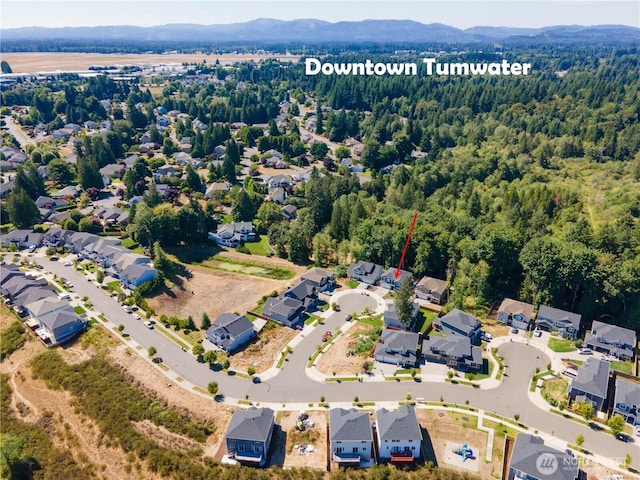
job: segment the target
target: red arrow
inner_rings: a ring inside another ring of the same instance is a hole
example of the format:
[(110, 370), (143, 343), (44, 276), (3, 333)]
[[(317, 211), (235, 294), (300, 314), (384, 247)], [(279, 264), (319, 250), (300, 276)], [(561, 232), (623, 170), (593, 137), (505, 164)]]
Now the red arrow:
[(417, 218), (418, 213), (416, 212), (414, 215), (412, 223), (405, 243), (400, 261), (397, 269), (395, 273), (395, 278), (398, 279), (400, 275), (401, 269), (405, 256), (411, 237)]

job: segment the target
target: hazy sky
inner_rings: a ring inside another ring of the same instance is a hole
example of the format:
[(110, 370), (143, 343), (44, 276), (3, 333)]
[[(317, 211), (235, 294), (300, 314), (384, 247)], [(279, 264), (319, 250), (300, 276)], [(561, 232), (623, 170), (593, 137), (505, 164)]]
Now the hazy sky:
[(535, 27), (564, 24), (594, 25), (599, 24), (621, 24), (640, 27), (640, 1), (636, 0), (554, 0), (540, 1), (518, 0), (452, 0), (444, 1), (420, 0), (414, 1), (394, 0), (378, 1), (350, 0), (346, 1), (330, 0), (317, 1), (299, 0), (274, 1), (268, 0), (190, 0), (186, 1), (168, 0), (85, 0), (81, 1), (31, 0), (1, 0), (0, 5), (0, 28), (12, 28), (30, 26), (58, 27), (69, 26), (128, 25), (148, 26), (177, 23), (213, 24), (243, 22), (259, 18), (273, 18), (285, 20), (304, 18), (315, 18), (332, 22), (369, 19), (410, 19), (425, 23), (442, 23), (460, 28), (482, 25), (494, 26)]

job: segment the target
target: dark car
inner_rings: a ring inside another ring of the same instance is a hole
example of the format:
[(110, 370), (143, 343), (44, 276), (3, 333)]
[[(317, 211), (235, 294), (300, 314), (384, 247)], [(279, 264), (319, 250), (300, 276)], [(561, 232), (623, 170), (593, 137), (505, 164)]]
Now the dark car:
[(163, 359), (160, 357), (154, 357), (152, 360), (152, 362), (158, 364), (163, 362)]

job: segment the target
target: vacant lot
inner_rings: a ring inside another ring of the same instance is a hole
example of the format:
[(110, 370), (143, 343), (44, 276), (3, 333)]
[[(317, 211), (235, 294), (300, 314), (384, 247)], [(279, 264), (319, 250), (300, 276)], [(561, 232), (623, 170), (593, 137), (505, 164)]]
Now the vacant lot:
[(257, 375), (273, 366), (274, 362), (279, 359), (282, 351), (285, 347), (297, 334), (295, 330), (282, 326), (274, 322), (269, 322), (261, 331), (259, 335), (247, 347), (231, 356), (230, 360), (231, 364), (230, 369), (242, 373), (246, 373), (249, 367), (253, 367)]
[(148, 303), (158, 314), (175, 315), (181, 318), (185, 318), (189, 315), (198, 320), (205, 311), (213, 321), (220, 313), (235, 312), (242, 314), (254, 308), (261, 297), (275, 291), (281, 291), (296, 282), (297, 277), (306, 269), (281, 259), (266, 259), (262, 258), (257, 261), (254, 257), (233, 252), (225, 252), (221, 255), (232, 260), (243, 261), (249, 261), (292, 271), (296, 277), (288, 280), (278, 280), (239, 273), (228, 272), (197, 265), (185, 265), (189, 273), (186, 277), (177, 277), (173, 286), (169, 289), (148, 299)]
[(331, 376), (335, 371), (337, 376), (352, 376), (357, 373), (362, 373), (363, 369), (363, 365), (366, 360), (373, 361), (373, 358), (366, 358), (356, 355), (348, 355), (349, 350), (353, 349), (355, 344), (360, 336), (365, 332), (370, 330), (376, 327), (360, 323), (356, 323), (345, 333), (340, 335), (338, 339), (320, 355), (316, 358), (316, 366), (319, 371), (326, 375)]
[(192, 54), (110, 54), (46, 52), (24, 53), (3, 53), (3, 57), (11, 66), (13, 72), (28, 73), (42, 71), (71, 70), (85, 70), (94, 65), (108, 66), (115, 65), (120, 65), (170, 63), (201, 63), (204, 59), (208, 63), (215, 63), (217, 59), (223, 64), (232, 64), (236, 62), (261, 61), (270, 58), (276, 58), (280, 60), (297, 62), (298, 57), (291, 55), (262, 55), (248, 54), (236, 55), (230, 54), (214, 55)]
[[(282, 431), (286, 433), (286, 442), (285, 451), (284, 468), (293, 467), (304, 467), (315, 468), (325, 470), (327, 462), (327, 414), (323, 411), (308, 411), (309, 418), (316, 426), (300, 431), (295, 428), (298, 412), (282, 412), (279, 416), (279, 421)], [(309, 453), (299, 454), (297, 447), (299, 445), (313, 445), (314, 449), (313, 453)]]

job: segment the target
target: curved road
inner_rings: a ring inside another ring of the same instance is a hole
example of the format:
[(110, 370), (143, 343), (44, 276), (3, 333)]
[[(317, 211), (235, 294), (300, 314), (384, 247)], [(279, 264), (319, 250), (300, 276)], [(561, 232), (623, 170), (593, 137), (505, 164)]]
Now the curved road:
[(362, 310), (363, 306), (375, 307), (375, 300), (371, 297), (359, 299), (349, 295), (341, 305), (343, 311), (332, 314), (320, 328), (313, 330), (294, 348), (278, 375), (261, 383), (256, 383), (209, 369), (206, 365), (197, 362), (193, 354), (182, 351), (181, 347), (156, 330), (149, 330), (143, 324), (124, 312), (116, 300), (106, 294), (71, 267), (64, 267), (61, 262), (38, 256), (38, 261), (46, 270), (68, 279), (75, 284), (75, 295), (90, 297), (95, 309), (108, 316), (111, 322), (124, 325), (127, 333), (146, 349), (153, 344), (166, 365), (186, 380), (204, 388), (211, 381), (218, 382), (221, 392), (231, 398), (242, 399), (248, 395), (251, 401), (274, 404), (319, 402), (322, 395), (327, 402), (352, 402), (356, 395), (360, 401), (403, 401), (409, 391), (413, 398), (423, 398), (427, 401), (438, 401), (442, 395), (445, 401), (463, 405), (467, 399), (472, 406), (510, 418), (519, 413), (521, 423), (528, 425), (532, 433), (538, 430), (570, 443), (581, 433), (585, 439), (584, 448), (605, 457), (616, 459), (617, 464), (621, 464), (626, 453), (631, 453), (634, 467), (640, 463), (638, 445), (621, 443), (609, 434), (595, 431), (586, 426), (536, 407), (528, 398), (529, 383), (537, 367), (543, 372), (550, 358), (533, 347), (518, 343), (505, 343), (499, 348), (505, 362), (505, 376), (499, 387), (492, 389), (476, 389), (466, 386), (446, 383), (394, 382), (367, 382), (319, 383), (307, 377), (305, 369), (309, 357), (321, 342), (320, 338), (325, 330), (334, 330), (344, 323), (346, 314)]

